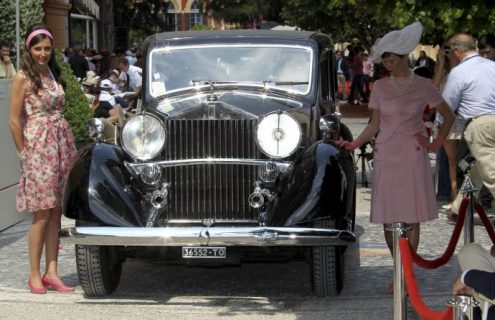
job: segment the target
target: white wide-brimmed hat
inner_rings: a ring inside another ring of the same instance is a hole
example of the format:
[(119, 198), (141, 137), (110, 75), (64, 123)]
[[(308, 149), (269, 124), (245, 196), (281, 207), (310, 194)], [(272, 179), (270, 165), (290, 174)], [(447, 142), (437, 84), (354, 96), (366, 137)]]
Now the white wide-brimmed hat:
[(388, 52), (398, 54), (408, 54), (413, 51), (420, 41), (423, 28), (421, 22), (415, 22), (399, 30), (391, 31), (381, 38), (377, 38), (371, 49), (371, 57), (374, 63), (380, 63), (382, 54)]

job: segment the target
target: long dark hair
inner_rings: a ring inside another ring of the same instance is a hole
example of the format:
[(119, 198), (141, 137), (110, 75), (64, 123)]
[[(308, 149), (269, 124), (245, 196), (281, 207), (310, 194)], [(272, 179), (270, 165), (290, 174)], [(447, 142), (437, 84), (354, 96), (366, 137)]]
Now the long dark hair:
[[(61, 76), (61, 69), (56, 60), (56, 53), (54, 49), (54, 42), (52, 38), (46, 34), (42, 33), (34, 36), (30, 38), (28, 37), (35, 31), (41, 29), (45, 29), (51, 34), (51, 30), (45, 25), (41, 23), (37, 23), (30, 26), (27, 30), (24, 41), (25, 45), (25, 49), (22, 56), (21, 61), (21, 68), (27, 77), (31, 79), (34, 83), (33, 87), (33, 91), (37, 93), (39, 89), (43, 86), (39, 72), (32, 57), (30, 53), (30, 48), (45, 39), (49, 39), (52, 45), (52, 49), (50, 59), (48, 63), (48, 66), (52, 73), (57, 83), (62, 83)], [(25, 43), (28, 39), (30, 43)]]

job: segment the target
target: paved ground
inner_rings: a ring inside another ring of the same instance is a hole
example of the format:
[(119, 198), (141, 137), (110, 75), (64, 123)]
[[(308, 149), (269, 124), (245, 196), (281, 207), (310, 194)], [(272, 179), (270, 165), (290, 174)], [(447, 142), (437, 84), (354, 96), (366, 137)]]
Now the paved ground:
[[(84, 297), (78, 283), (73, 246), (63, 247), (60, 258), (60, 273), (68, 284), (76, 286), (76, 293), (51, 293), (44, 295), (31, 295), (26, 284), (28, 273), (26, 234), (29, 227), (29, 221), (25, 221), (0, 233), (0, 319), (199, 319), (296, 319), (301, 320), (330, 319), (392, 319), (392, 296), (385, 291), (392, 278), (392, 260), (383, 240), (382, 226), (369, 224), (370, 188), (363, 188), (359, 183), (356, 232), (359, 240), (347, 251), (345, 288), (339, 297), (328, 299), (315, 298), (310, 290), (308, 266), (302, 262), (280, 263), (253, 263), (235, 267), (215, 268), (187, 267), (156, 261), (145, 261), (129, 260), (125, 263), (121, 283), (117, 290), (112, 296), (102, 299), (89, 299)], [(415, 269), (422, 296), (427, 304), (437, 310), (443, 309), (447, 300), (451, 298), (451, 283), (459, 272), (455, 256), (448, 264), (436, 270)], [(431, 259), (440, 256), (447, 247), (453, 228), (441, 212), (439, 219), (422, 225), (422, 238), (419, 252), (423, 256)], [(343, 119), (355, 134), (359, 133), (367, 119), (356, 117)], [(488, 248), (489, 241), (484, 228), (478, 223), (475, 227), (476, 240)], [(409, 305), (408, 319), (419, 319)], [(71, 225), (70, 221), (64, 220), (63, 225)]]

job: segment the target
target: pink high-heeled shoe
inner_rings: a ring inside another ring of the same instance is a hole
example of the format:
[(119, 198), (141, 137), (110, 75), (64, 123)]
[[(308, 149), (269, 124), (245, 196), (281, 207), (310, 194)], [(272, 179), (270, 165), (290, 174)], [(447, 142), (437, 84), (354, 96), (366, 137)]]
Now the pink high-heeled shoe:
[(32, 284), (31, 279), (29, 279), (27, 283), (30, 289), (30, 292), (34, 294), (46, 294), (47, 292), (46, 288), (44, 287), (38, 288), (40, 287), (34, 287)]
[(45, 287), (50, 287), (57, 291), (62, 292), (71, 292), (75, 291), (75, 288), (68, 286), (67, 286), (64, 284), (58, 284), (54, 282), (45, 275), (42, 279), (42, 282)]

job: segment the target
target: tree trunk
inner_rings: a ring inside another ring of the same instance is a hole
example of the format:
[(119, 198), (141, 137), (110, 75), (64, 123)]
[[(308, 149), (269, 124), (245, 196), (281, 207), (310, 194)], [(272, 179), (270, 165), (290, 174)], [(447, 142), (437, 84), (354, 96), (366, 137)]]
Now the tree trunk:
[(98, 37), (99, 37), (98, 41), (100, 45), (100, 49), (106, 49), (113, 53), (114, 49), (114, 20), (113, 16), (114, 0), (99, 0), (100, 12), (100, 19)]

